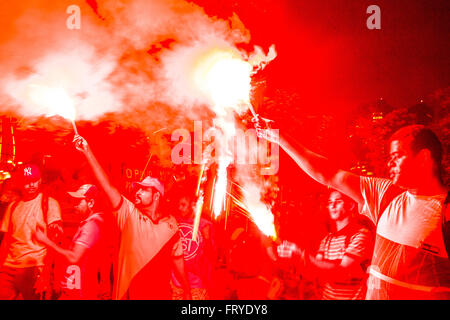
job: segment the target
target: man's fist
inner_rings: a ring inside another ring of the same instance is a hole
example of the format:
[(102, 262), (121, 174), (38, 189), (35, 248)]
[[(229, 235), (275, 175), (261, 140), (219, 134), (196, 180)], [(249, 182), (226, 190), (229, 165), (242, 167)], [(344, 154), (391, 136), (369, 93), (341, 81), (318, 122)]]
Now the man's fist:
[(63, 230), (61, 221), (57, 221), (48, 225), (47, 231), (47, 235), (50, 240), (56, 243), (58, 243), (62, 240), (64, 231)]
[(251, 120), (254, 124), (258, 138), (262, 138), (270, 142), (275, 143), (279, 143), (279, 135), (278, 130), (272, 129), (270, 124), (274, 121), (268, 119), (262, 118), (258, 116), (256, 116)]
[(73, 140), (74, 145), (77, 150), (81, 152), (86, 153), (88, 150), (88, 144), (87, 142), (83, 137), (79, 135), (75, 135), (74, 139)]
[(293, 255), (296, 255), (302, 257), (304, 256), (304, 250), (301, 249), (294, 243), (284, 240), (281, 244), (277, 246), (277, 252), (279, 257), (284, 258), (292, 258)]

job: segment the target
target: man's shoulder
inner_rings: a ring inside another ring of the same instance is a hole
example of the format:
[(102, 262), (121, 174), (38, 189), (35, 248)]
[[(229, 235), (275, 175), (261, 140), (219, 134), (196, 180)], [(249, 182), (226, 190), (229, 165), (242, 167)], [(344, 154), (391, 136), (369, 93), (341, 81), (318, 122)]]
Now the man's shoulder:
[(175, 217), (174, 216), (169, 214), (169, 215), (166, 216), (161, 219), (161, 222), (164, 222), (169, 224), (173, 224), (177, 225), (177, 221)]
[(96, 212), (98, 213), (94, 213), (87, 218), (86, 221), (88, 223), (96, 224), (100, 224), (104, 223), (104, 214), (100, 212)]
[(22, 197), (21, 197), (16, 200), (11, 202), (8, 206), (10, 208), (21, 208), (22, 206), (33, 205), (42, 204), (44, 198), (44, 194), (42, 192), (38, 194), (33, 198), (28, 200)]
[(393, 184), (392, 180), (384, 178), (374, 177), (361, 176), (361, 191), (367, 195), (366, 200), (373, 199), (378, 199), (382, 208), (381, 212), (395, 199), (405, 194), (406, 192), (405, 190)]
[(372, 230), (371, 232), (368, 227), (362, 226), (355, 226), (355, 228), (349, 232), (349, 236), (353, 237), (362, 236), (369, 236), (372, 234)]
[(60, 221), (62, 220), (61, 213), (61, 207), (57, 199), (54, 198), (43, 193), (42, 195), (41, 202), (41, 207), (43, 211), (44, 215), (44, 216), (48, 214), (47, 219), (49, 224), (54, 223), (52, 222)]
[(363, 185), (369, 185), (377, 187), (380, 187), (389, 188), (393, 186), (393, 184), (392, 180), (385, 178), (380, 177), (364, 176), (360, 176), (360, 183)]
[(38, 201), (42, 203), (46, 203), (50, 206), (59, 206), (59, 202), (56, 198), (44, 191), (43, 191), (33, 200)]
[[(195, 221), (195, 218), (190, 218), (192, 217), (187, 218), (177, 217), (176, 220), (179, 224), (186, 224), (193, 225)], [(200, 227), (205, 227), (209, 225), (212, 225), (212, 222), (207, 219), (204, 218), (200, 218), (199, 223)]]
[(128, 199), (125, 195), (121, 195), (121, 200), (118, 206), (114, 211), (119, 211), (125, 209), (125, 208), (131, 211), (135, 210), (140, 213), (140, 210), (138, 210), (133, 202)]
[(170, 233), (178, 231), (179, 229), (178, 223), (174, 216), (170, 215), (167, 215), (159, 220), (158, 225), (166, 225), (170, 231)]
[[(46, 196), (48, 200), (49, 205), (58, 205), (59, 207), (59, 201), (55, 198), (51, 196)], [(45, 198), (45, 195), (44, 196)]]
[(129, 200), (126, 196), (122, 195), (121, 196), (121, 200), (118, 206), (117, 207), (112, 209), (112, 212), (115, 217), (121, 217), (126, 219), (130, 219), (131, 218), (134, 220), (138, 219), (139, 217), (143, 215), (141, 211), (137, 208), (133, 202)]

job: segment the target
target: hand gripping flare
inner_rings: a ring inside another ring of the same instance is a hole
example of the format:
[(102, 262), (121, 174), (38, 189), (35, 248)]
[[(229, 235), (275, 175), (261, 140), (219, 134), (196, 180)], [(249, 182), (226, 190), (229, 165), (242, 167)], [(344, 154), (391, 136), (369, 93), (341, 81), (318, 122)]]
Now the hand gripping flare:
[(272, 129), (270, 124), (274, 122), (273, 120), (268, 119), (260, 117), (258, 114), (254, 114), (254, 118), (253, 116), (252, 121), (253, 122), (256, 130), (257, 135), (259, 138), (263, 138), (269, 141), (274, 143), (278, 143), (279, 141), (279, 136), (278, 132), (273, 129)]

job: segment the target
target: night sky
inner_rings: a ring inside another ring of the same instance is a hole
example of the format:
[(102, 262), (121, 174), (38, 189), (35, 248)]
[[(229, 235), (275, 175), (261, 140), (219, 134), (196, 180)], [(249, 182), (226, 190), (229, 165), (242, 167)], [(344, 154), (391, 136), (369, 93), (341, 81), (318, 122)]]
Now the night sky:
[[(299, 94), (306, 108), (317, 108), (321, 110), (332, 108), (351, 109), (359, 105), (371, 103), (377, 99), (382, 98), (395, 107), (408, 107), (418, 102), (425, 96), (440, 88), (444, 88), (450, 86), (450, 47), (449, 43), (450, 25), (450, 2), (443, 0), (388, 0), (357, 1), (341, 0), (317, 1), (291, 0), (277, 1), (268, 0), (252, 1), (199, 1), (195, 2), (205, 6), (206, 12), (220, 16), (229, 14), (234, 10), (252, 34), (252, 44), (261, 45), (266, 48), (272, 44), (276, 45), (278, 56), (269, 66), (267, 72), (268, 86), (286, 89)], [(378, 5), (381, 10), (381, 30), (369, 30), (366, 26), (366, 21), (369, 16), (366, 12), (368, 5)]]
[[(194, 0), (209, 16), (227, 19), (235, 12), (252, 36), (248, 51), (252, 51), (254, 45), (260, 45), (266, 52), (273, 43), (279, 55), (261, 72), (267, 87), (265, 94), (270, 98), (279, 90), (285, 95), (298, 95), (300, 108), (317, 115), (342, 113), (351, 116), (358, 115), (354, 110), (363, 105), (373, 104), (380, 98), (395, 107), (410, 107), (439, 89), (450, 87), (450, 47), (449, 43), (450, 25), (450, 0), (329, 0), (325, 1), (287, 0)], [(7, 66), (12, 59), (28, 61), (27, 55), (39, 55), (46, 47), (35, 48), (29, 44), (35, 40), (27, 33), (34, 34), (35, 29), (15, 30), (19, 17), (31, 7), (31, 3), (48, 4), (49, 8), (57, 5), (61, 13), (59, 17), (63, 26), (67, 17), (64, 10), (69, 2), (37, 1), (18, 2), (12, 10), (4, 3), (1, 12), (2, 30), (0, 34), (0, 44), (15, 38), (20, 31), (28, 36), (19, 38), (21, 47), (15, 47), (14, 58), (8, 52), (0, 51), (2, 67)], [(381, 8), (381, 30), (369, 30), (366, 26), (366, 21), (369, 16), (366, 12), (367, 6), (376, 4)], [(264, 110), (263, 116), (277, 120), (276, 111)], [(88, 3), (95, 10), (95, 0), (79, 1), (84, 4)], [(341, 131), (345, 131), (346, 122), (340, 122), (337, 126)], [(95, 14), (83, 12), (92, 16), (98, 23), (102, 23)], [(311, 122), (310, 127), (318, 127), (318, 122)], [(143, 61), (152, 59), (145, 53)], [(334, 128), (333, 136), (343, 141), (336, 133)], [(49, 48), (57, 46), (49, 40)], [(293, 113), (291, 118), (304, 116)], [(329, 142), (332, 146), (340, 144)], [(153, 19), (150, 13), (147, 19)]]

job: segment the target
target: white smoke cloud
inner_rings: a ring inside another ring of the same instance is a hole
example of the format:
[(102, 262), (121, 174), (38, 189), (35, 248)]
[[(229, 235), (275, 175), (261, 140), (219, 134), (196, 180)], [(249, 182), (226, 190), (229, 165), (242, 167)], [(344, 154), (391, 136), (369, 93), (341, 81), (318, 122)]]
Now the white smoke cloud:
[[(0, 37), (0, 112), (13, 112), (23, 117), (52, 114), (65, 104), (75, 105), (77, 119), (96, 121), (106, 118), (120, 125), (138, 127), (145, 131), (154, 142), (159, 141), (160, 145), (152, 145), (151, 153), (169, 161), (170, 149), (165, 139), (157, 139), (153, 133), (165, 127), (164, 133), (169, 133), (176, 127), (192, 128), (192, 120), (210, 120), (214, 117), (220, 129), (232, 136), (239, 125), (235, 122), (234, 112), (240, 113), (242, 109), (235, 108), (222, 112), (215, 109), (210, 96), (196, 86), (193, 77), (196, 64), (212, 52), (222, 51), (248, 63), (243, 69), (253, 71), (260, 69), (276, 57), (275, 48), (271, 47), (267, 55), (257, 46), (251, 54), (238, 49), (240, 44), (249, 44), (250, 34), (235, 13), (227, 21), (206, 15), (202, 8), (190, 2), (179, 0), (98, 0), (98, 15), (83, 1), (79, 1), (82, 21), (80, 30), (67, 30), (66, 25), (66, 7), (77, 2), (30, 0), (25, 5), (21, 2), (2, 9), (13, 12), (2, 30), (10, 30), (10, 37)], [(240, 172), (240, 182), (249, 193), (244, 199), (255, 221), (265, 234), (272, 234), (273, 217), (261, 199), (265, 191), (252, 170)], [(61, 96), (59, 100), (45, 99), (45, 103), (36, 103), (35, 91), (41, 88), (49, 88)], [(248, 106), (250, 90), (250, 75), (247, 71), (247, 77), (242, 83), (247, 89), (242, 96)]]
[[(235, 14), (228, 21), (207, 16), (202, 8), (192, 3), (178, 0), (147, 0), (117, 1), (98, 1), (98, 11), (103, 20), (96, 16), (84, 2), (79, 4), (81, 8), (82, 26), (80, 30), (66, 30), (64, 21), (68, 16), (63, 5), (45, 1), (31, 1), (28, 8), (19, 7), (23, 13), (9, 22), (16, 26), (13, 36), (0, 44), (1, 49), (17, 53), (3, 69), (0, 79), (1, 86), (0, 101), (2, 106), (0, 112), (13, 110), (23, 116), (34, 115), (39, 112), (27, 99), (26, 88), (35, 81), (40, 85), (63, 87), (74, 101), (79, 119), (94, 120), (108, 113), (122, 113), (121, 117), (114, 117), (125, 125), (136, 125), (143, 128), (157, 128), (175, 122), (182, 122), (178, 114), (181, 110), (185, 119), (199, 119), (199, 112), (194, 108), (207, 104), (208, 100), (192, 88), (188, 74), (195, 56), (213, 48), (235, 49), (236, 44), (249, 42), (251, 36)], [(157, 115), (153, 114), (156, 109), (160, 111)]]
[(116, 62), (110, 57), (105, 57), (98, 62), (94, 48), (86, 46), (78, 46), (73, 49), (49, 54), (37, 61), (33, 67), (33, 73), (25, 78), (19, 78), (16, 74), (5, 79), (4, 90), (9, 93), (11, 103), (16, 103), (20, 113), (28, 116), (50, 115), (62, 107), (56, 104), (61, 101), (56, 100), (54, 104), (40, 104), (29, 97), (34, 90), (53, 88), (59, 88), (64, 90), (73, 102), (77, 112), (77, 119), (89, 120), (97, 118), (108, 112), (121, 111), (121, 104), (115, 92), (112, 84), (106, 80), (116, 67)]

